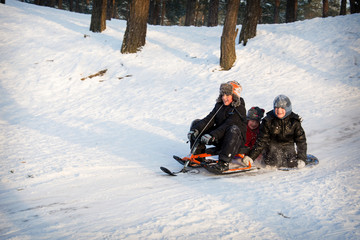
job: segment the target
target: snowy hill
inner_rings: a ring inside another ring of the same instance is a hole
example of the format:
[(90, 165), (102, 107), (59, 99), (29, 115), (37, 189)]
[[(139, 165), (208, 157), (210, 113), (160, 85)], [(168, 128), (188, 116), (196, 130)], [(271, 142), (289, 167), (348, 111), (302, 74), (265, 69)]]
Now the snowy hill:
[[(360, 14), (275, 25), (259, 25), (257, 37), (249, 41), (246, 47), (236, 45), (237, 61), (231, 71), (220, 71), (219, 66), (221, 27), (178, 27), (148, 26), (146, 46), (138, 54), (122, 55), (120, 49), (126, 25), (125, 21), (115, 20), (107, 21), (107, 30), (100, 34), (88, 31), (91, 16), (27, 4), (12, 0), (7, 0), (5, 5), (0, 3), (0, 160), (0, 239), (333, 239), (360, 239), (360, 149)], [(186, 136), (191, 120), (205, 116), (212, 108), (217, 97), (220, 83), (237, 79), (242, 85), (247, 108), (258, 106), (271, 111), (273, 98), (281, 93), (289, 96), (293, 104), (293, 110), (302, 117), (308, 141), (308, 152), (317, 156), (320, 160), (318, 167), (287, 172), (278, 171), (222, 177), (212, 175), (203, 170), (199, 175), (185, 174), (175, 177), (166, 176), (159, 170), (160, 165), (179, 171), (182, 167), (172, 159), (172, 155), (186, 156), (189, 152)], [(89, 77), (105, 69), (103, 76)]]

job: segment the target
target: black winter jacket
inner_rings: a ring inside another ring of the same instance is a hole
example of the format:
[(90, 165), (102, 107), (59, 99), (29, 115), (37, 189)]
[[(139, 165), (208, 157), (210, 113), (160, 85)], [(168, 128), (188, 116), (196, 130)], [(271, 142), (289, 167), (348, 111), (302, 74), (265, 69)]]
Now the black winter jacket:
[(252, 159), (256, 159), (262, 152), (263, 150), (267, 150), (271, 144), (276, 145), (280, 147), (292, 147), (294, 152), (295, 150), (294, 142), (296, 144), (297, 150), (297, 159), (306, 161), (307, 147), (306, 138), (305, 133), (301, 125), (301, 120), (298, 114), (292, 113), (284, 119), (278, 119), (273, 111), (269, 111), (266, 116), (262, 121), (260, 128), (260, 133), (254, 148), (250, 151), (249, 155)]
[[(204, 132), (209, 134), (217, 140), (221, 140), (223, 137), (227, 128), (233, 125), (237, 125), (241, 130), (242, 138), (245, 142), (246, 134), (246, 114), (245, 103), (243, 99), (244, 98), (240, 98), (240, 102), (239, 106), (235, 107), (231, 105), (226, 106), (221, 102), (216, 102), (215, 106), (211, 112), (203, 119), (199, 121), (196, 125), (192, 127), (192, 130), (197, 129), (200, 133), (204, 128), (207, 125), (207, 126)], [(222, 108), (208, 125), (207, 124), (217, 111), (222, 105)]]

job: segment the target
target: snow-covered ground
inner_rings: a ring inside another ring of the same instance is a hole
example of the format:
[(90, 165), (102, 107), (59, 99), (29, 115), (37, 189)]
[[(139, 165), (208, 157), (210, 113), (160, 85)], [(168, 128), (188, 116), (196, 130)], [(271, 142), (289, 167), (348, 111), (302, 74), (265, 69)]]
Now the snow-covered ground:
[[(6, 0), (6, 4), (0, 4), (0, 227), (0, 239), (271, 239), (360, 239), (360, 14), (275, 25), (259, 25), (257, 37), (249, 41), (246, 47), (236, 45), (237, 60), (231, 71), (220, 71), (219, 64), (221, 27), (178, 27), (148, 26), (146, 46), (137, 54), (121, 55), (120, 50), (127, 22), (118, 20), (107, 21), (107, 30), (100, 34), (88, 31), (91, 16), (27, 4), (12, 0)], [(321, 160), (318, 166), (290, 172), (274, 171), (227, 176), (215, 176), (203, 170), (198, 174), (184, 174), (174, 177), (166, 176), (158, 167), (165, 166), (173, 170), (180, 170), (181, 166), (172, 159), (172, 155), (186, 156), (189, 152), (186, 136), (191, 120), (205, 116), (214, 106), (220, 83), (237, 79), (242, 85), (247, 108), (258, 106), (271, 111), (273, 98), (281, 93), (289, 96), (293, 104), (293, 111), (302, 116), (308, 142), (308, 152), (317, 156)], [(87, 77), (106, 69), (104, 76)]]

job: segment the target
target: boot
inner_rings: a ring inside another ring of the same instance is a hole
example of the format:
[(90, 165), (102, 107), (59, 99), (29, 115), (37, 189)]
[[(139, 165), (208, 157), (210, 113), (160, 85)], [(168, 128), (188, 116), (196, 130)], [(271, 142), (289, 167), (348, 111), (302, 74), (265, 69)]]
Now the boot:
[(217, 164), (211, 165), (209, 167), (211, 171), (217, 174), (221, 174), (225, 171), (229, 170), (229, 163), (221, 160), (219, 160)]

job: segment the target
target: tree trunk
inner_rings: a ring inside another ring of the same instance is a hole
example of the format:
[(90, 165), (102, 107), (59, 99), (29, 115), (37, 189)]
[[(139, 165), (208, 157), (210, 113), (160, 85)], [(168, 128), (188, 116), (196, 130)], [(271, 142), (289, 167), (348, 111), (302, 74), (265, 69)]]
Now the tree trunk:
[(75, 0), (75, 4), (76, 2), (75, 7), (75, 12), (82, 13), (82, 11), (80, 5), (80, 0)]
[(248, 0), (246, 6), (246, 10), (244, 22), (243, 22), (241, 30), (239, 39), (239, 43), (243, 42), (244, 47), (247, 43), (248, 39), (250, 39), (256, 36), (257, 25), (260, 15), (260, 9), (261, 11), (260, 4), (260, 0)]
[(63, 9), (63, 2), (64, 1), (60, 0), (58, 2), (58, 9)]
[(322, 17), (324, 18), (328, 17), (329, 8), (329, 4), (328, 0), (323, 0), (323, 12)]
[(106, 28), (106, 20), (107, 4), (107, 0), (94, 0), (93, 3), (93, 8), (91, 18), (90, 31), (95, 32), (101, 32), (105, 30)]
[(223, 70), (227, 70), (231, 69), (236, 59), (235, 42), (236, 37), (238, 30), (236, 28), (238, 12), (239, 10), (240, 0), (228, 0), (227, 12), (221, 38), (221, 48), (220, 65)]
[(218, 24), (218, 20), (219, 4), (219, 0), (210, 0), (209, 6), (208, 21), (208, 22), (207, 26), (210, 27), (217, 26)]
[(280, 0), (275, 0), (274, 15), (274, 23), (279, 23), (280, 21), (279, 22), (280, 8)]
[[(73, 0), (69, 0), (69, 9), (72, 13), (73, 11)], [(37, 1), (39, 0), (35, 0)]]
[(350, 13), (352, 14), (356, 13), (360, 13), (360, 0), (350, 0)]
[(346, 0), (341, 0), (340, 15), (346, 15)]
[(286, 11), (286, 23), (295, 22), (297, 19), (297, 9), (298, 1), (296, 0), (287, 0)]
[(153, 17), (153, 22), (152, 24), (156, 25), (160, 25), (161, 19), (160, 20), (161, 12), (161, 0), (156, 0), (155, 3), (154, 11), (153, 14), (154, 14)]
[(113, 0), (107, 0), (107, 9), (106, 16), (106, 20), (111, 20), (112, 16), (113, 8), (113, 3), (112, 5)]
[(159, 24), (164, 25), (165, 21), (164, 23), (166, 11), (166, 0), (162, 0), (162, 4), (161, 19), (161, 23)]
[(0, 3), (5, 4), (5, 0), (1, 0)]
[(133, 0), (130, 5), (129, 17), (127, 21), (127, 27), (125, 32), (121, 50), (121, 53), (136, 53), (139, 49), (145, 45), (146, 39), (147, 23), (149, 12), (149, 6), (150, 0)]
[(188, 26), (195, 25), (195, 14), (196, 0), (187, 0), (186, 11), (185, 22), (185, 26)]

